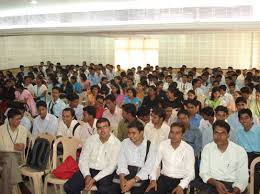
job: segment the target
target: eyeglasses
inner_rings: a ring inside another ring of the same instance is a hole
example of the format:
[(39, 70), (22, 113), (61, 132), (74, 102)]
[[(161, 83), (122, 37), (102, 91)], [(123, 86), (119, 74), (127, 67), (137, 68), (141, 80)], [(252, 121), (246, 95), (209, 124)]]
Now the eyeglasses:
[(106, 129), (110, 127), (107, 125), (103, 126), (101, 126), (97, 127), (97, 130)]

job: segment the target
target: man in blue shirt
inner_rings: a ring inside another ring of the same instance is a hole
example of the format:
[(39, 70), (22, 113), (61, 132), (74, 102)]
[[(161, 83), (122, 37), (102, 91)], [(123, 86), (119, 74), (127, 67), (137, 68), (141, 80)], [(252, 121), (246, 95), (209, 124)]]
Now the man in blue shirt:
[(91, 87), (92, 85), (96, 85), (100, 82), (97, 80), (99, 80), (96, 74), (95, 75), (95, 71), (93, 67), (91, 67), (89, 68), (89, 72), (88, 81), (89, 79), (91, 83)]
[[(243, 109), (238, 112), (238, 114), (239, 120), (243, 127), (238, 129), (237, 134), (236, 132), (237, 139), (237, 143), (243, 147), (247, 152), (249, 161), (249, 165), (250, 165), (254, 158), (255, 158), (260, 156), (260, 126), (256, 125), (253, 121), (253, 118), (252, 113), (250, 109)], [(256, 167), (254, 178), (254, 184), (255, 182), (254, 189), (254, 193), (259, 193), (260, 187), (260, 167), (259, 163)]]
[(202, 117), (197, 113), (199, 109), (199, 101), (195, 100), (187, 100), (184, 102), (185, 108), (188, 111), (190, 123), (190, 128), (198, 129), (200, 125), (200, 120), (201, 122)]

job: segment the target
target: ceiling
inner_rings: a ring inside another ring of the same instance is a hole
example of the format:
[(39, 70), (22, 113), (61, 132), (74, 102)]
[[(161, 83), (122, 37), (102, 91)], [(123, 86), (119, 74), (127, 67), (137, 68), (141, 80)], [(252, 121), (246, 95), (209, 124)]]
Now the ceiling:
[(64, 4), (70, 4), (85, 3), (104, 2), (108, 2), (123, 1), (121, 0), (37, 0), (37, 4), (34, 4), (36, 5), (29, 3), (32, 1), (28, 0), (0, 0), (0, 5), (1, 3), (0, 10), (1, 11), (2, 11), (14, 9), (21, 9), (35, 7), (35, 8), (39, 7), (54, 6)]

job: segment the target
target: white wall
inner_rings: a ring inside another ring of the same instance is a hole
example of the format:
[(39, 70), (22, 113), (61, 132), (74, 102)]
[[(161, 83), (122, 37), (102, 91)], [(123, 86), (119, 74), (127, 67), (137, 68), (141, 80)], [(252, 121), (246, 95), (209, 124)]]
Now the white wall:
[(88, 63), (92, 62), (97, 63), (114, 63), (114, 42), (112, 38), (97, 37), (75, 36), (59, 36), (40, 35), (36, 36), (18, 36), (0, 37), (0, 69), (5, 69), (19, 67), (20, 64), (29, 65), (37, 65), (41, 61), (45, 61), (49, 60), (53, 62), (60, 62), (63, 64), (80, 64), (84, 59)]
[[(174, 67), (180, 67), (181, 64), (187, 64), (188, 66), (205, 67), (212, 67), (221, 66), (225, 68), (232, 66), (235, 68), (246, 68), (255, 67), (260, 68), (260, 32), (205, 32), (203, 33), (189, 32), (181, 34), (161, 35), (157, 35), (152, 38), (159, 38), (159, 66), (166, 66), (170, 65)], [(59, 61), (63, 64), (80, 64), (85, 59), (89, 64), (90, 62), (107, 64), (106, 63), (114, 64), (115, 47), (113, 38), (80, 36), (70, 36), (37, 35), (33, 36), (18, 36), (0, 37), (0, 69), (5, 69), (19, 67), (20, 64), (29, 65), (37, 65), (41, 61), (45, 61), (50, 60), (55, 63)]]

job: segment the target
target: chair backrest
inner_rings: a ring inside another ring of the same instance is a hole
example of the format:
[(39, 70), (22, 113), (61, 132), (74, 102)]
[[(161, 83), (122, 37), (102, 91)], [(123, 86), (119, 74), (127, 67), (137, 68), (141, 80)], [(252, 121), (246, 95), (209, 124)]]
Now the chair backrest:
[(56, 138), (54, 135), (46, 133), (42, 133), (38, 134), (39, 135), (35, 138), (39, 138), (37, 137), (42, 138), (43, 138), (49, 141), (50, 145), (52, 145), (52, 144)]
[(250, 181), (249, 186), (250, 194), (254, 194), (255, 193), (254, 188), (254, 182), (255, 168), (257, 163), (260, 163), (260, 156), (256, 158), (251, 162), (250, 169)]
[(62, 143), (63, 149), (62, 161), (64, 161), (68, 156), (72, 156), (76, 161), (77, 151), (77, 150), (82, 143), (80, 140), (74, 137), (61, 137), (57, 139), (56, 139), (53, 145), (53, 169), (56, 169), (57, 165), (57, 159), (58, 157), (57, 152), (57, 148), (59, 143)]

